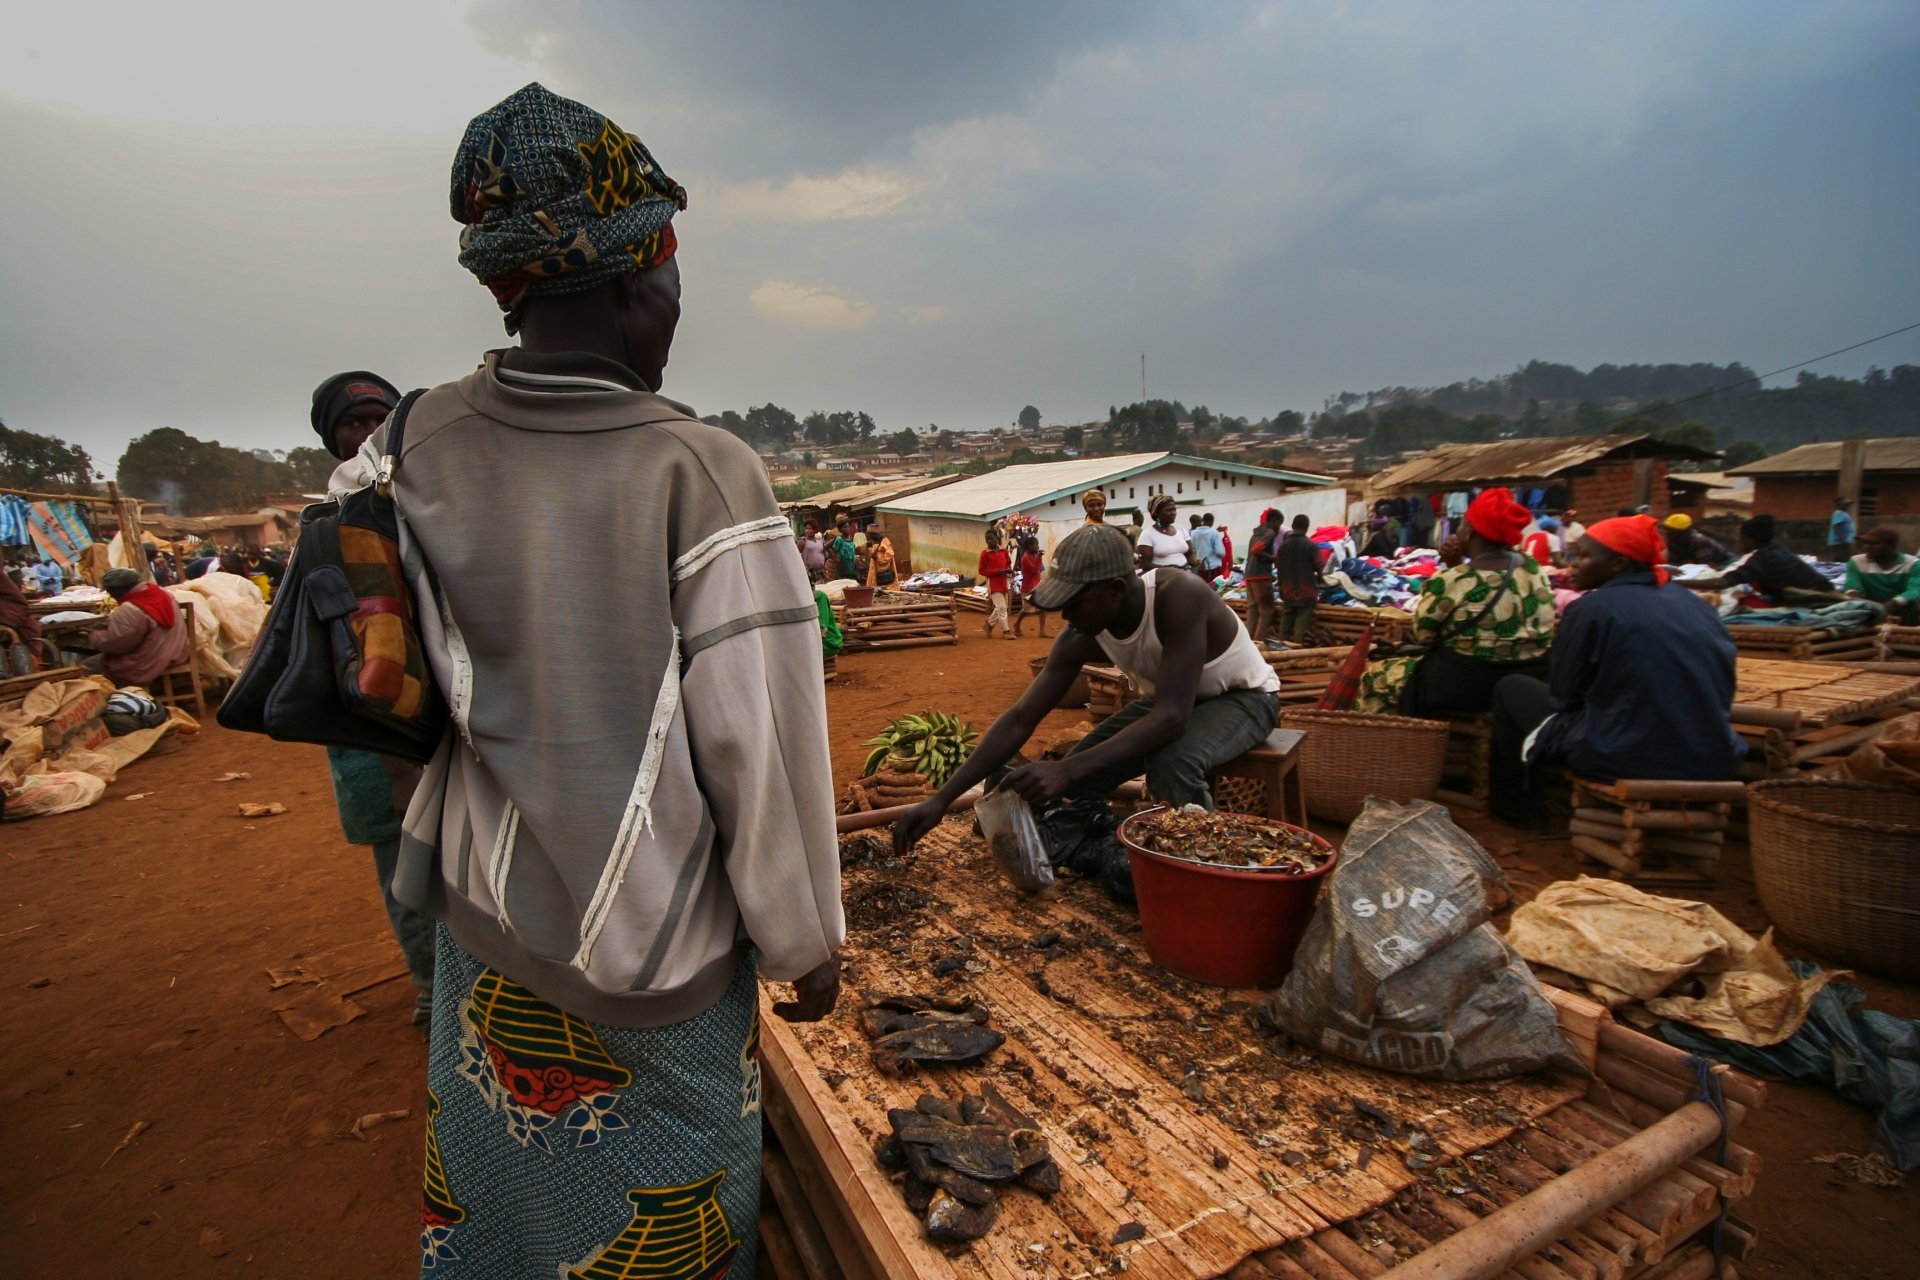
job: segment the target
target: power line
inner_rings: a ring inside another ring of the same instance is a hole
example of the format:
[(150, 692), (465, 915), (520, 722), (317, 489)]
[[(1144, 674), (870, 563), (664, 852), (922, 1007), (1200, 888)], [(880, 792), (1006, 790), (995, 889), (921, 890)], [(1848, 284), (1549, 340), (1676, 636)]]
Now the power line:
[(1678, 400), (1658, 402), (1654, 405), (1644, 407), (1616, 421), (1624, 421), (1652, 409), (1670, 409), (1780, 375), (1878, 342), (1920, 328), (1920, 322), (1916, 322), (1816, 357), (1695, 394)]

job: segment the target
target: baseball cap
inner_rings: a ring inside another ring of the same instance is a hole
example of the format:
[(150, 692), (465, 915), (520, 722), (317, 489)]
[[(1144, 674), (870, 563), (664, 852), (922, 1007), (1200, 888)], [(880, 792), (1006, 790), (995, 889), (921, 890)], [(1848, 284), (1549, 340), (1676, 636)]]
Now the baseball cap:
[(1030, 603), (1043, 610), (1056, 610), (1069, 601), (1086, 585), (1131, 576), (1135, 563), (1135, 550), (1127, 536), (1111, 525), (1083, 525), (1068, 535), (1056, 546), (1040, 585), (1027, 597)]

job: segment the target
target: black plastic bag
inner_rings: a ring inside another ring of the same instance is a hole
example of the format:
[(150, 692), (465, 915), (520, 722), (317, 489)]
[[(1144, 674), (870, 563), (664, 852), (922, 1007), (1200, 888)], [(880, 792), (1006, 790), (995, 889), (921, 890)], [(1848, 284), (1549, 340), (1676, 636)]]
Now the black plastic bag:
[(1116, 835), (1120, 820), (1104, 797), (1056, 800), (1034, 814), (1053, 868), (1069, 870), (1094, 883), (1116, 900), (1129, 904), (1136, 902), (1128, 854)]

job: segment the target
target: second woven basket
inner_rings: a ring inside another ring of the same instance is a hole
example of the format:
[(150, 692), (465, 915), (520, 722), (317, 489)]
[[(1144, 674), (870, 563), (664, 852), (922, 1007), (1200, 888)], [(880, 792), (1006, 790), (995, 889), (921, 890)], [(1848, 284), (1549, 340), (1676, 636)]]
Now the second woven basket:
[(1399, 716), (1285, 707), (1280, 718), (1283, 727), (1305, 731), (1299, 767), (1307, 808), (1314, 817), (1340, 822), (1352, 822), (1371, 795), (1400, 803), (1432, 798), (1440, 785), (1450, 727), (1448, 723)]

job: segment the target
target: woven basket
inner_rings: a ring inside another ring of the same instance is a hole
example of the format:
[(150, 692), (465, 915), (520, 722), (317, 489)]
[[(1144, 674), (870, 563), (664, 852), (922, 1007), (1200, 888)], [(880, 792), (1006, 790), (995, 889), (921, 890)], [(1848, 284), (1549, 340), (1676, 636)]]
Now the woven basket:
[(1432, 798), (1440, 785), (1450, 727), (1448, 722), (1345, 711), (1326, 711), (1310, 708), (1282, 708), (1280, 720), (1282, 727), (1307, 731), (1302, 745), (1299, 768), (1309, 814), (1331, 821), (1350, 822), (1359, 814), (1369, 796), (1399, 802)]
[(1751, 857), (1761, 903), (1776, 925), (1799, 942), (1831, 958), (1891, 978), (1920, 981), (1920, 793), (1892, 786), (1837, 780), (1782, 779), (1757, 782), (1748, 788)]

